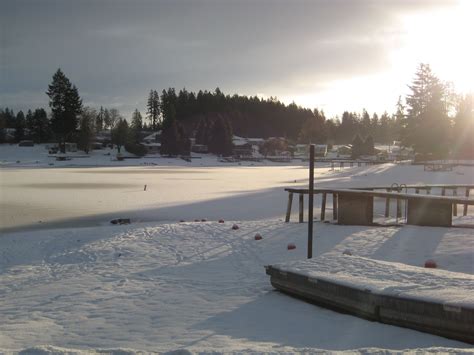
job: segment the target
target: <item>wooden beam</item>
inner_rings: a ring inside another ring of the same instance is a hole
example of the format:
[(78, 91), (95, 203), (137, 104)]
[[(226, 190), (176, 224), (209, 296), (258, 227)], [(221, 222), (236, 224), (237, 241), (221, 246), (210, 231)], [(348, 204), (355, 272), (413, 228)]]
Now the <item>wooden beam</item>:
[(326, 193), (323, 193), (322, 195), (321, 212), (321, 221), (324, 221), (325, 219), (326, 202)]
[(299, 223), (303, 223), (304, 219), (304, 215), (303, 217), (304, 211), (304, 196), (301, 192), (299, 195)]
[(293, 192), (289, 192), (288, 199), (287, 209), (285, 221), (287, 224), (290, 220), (292, 206), (293, 196)]

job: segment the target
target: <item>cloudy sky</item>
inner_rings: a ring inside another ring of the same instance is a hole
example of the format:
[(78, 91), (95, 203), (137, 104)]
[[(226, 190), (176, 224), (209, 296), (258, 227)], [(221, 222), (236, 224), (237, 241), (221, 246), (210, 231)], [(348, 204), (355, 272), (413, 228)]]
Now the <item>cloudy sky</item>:
[(147, 94), (150, 89), (173, 87), (192, 90), (221, 88), (225, 93), (235, 93), (265, 97), (274, 96), (287, 103), (293, 102), (306, 107), (324, 109), (328, 116), (339, 114), (344, 110), (393, 111), (399, 95), (404, 95), (419, 62), (428, 62), (441, 79), (452, 81), (459, 91), (472, 91), (474, 58), (472, 45), (474, 0), (314, 0), (310, 1), (250, 0), (179, 0), (171, 1), (121, 0), (70, 1), (66, 0), (0, 0), (0, 107), (10, 107), (16, 110), (48, 106), (48, 99), (45, 92), (54, 72), (60, 67), (77, 87), (85, 105), (116, 107), (126, 116), (136, 108), (144, 112)]

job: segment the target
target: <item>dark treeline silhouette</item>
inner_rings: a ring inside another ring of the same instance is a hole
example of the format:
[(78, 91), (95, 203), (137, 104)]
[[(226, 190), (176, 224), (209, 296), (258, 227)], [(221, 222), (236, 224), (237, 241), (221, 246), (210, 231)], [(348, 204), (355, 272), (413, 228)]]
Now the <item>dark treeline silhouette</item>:
[[(341, 118), (327, 119), (323, 111), (316, 109), (312, 110), (298, 106), (293, 103), (286, 105), (275, 98), (264, 99), (256, 96), (226, 95), (218, 88), (213, 91), (200, 91), (196, 93), (183, 89), (178, 92), (173, 87), (162, 91), (160, 98), (156, 98), (156, 91), (151, 90), (148, 100), (150, 108), (154, 99), (160, 103), (162, 120), (166, 120), (171, 114), (190, 131), (196, 131), (198, 136), (202, 136), (202, 126), (200, 122), (204, 119), (215, 120), (217, 116), (224, 117), (229, 121), (235, 135), (246, 137), (284, 137), (291, 140), (303, 143), (324, 143), (349, 144), (357, 133), (365, 137), (370, 135), (377, 143), (389, 143), (399, 138), (402, 121), (395, 116), (385, 112), (379, 117), (375, 112), (371, 117), (364, 109), (362, 113), (350, 112), (344, 112)], [(160, 127), (155, 117), (151, 112), (149, 116), (150, 126)]]
[(145, 123), (136, 109), (129, 122), (115, 109), (83, 107), (78, 91), (59, 68), (47, 90), (50, 101), (50, 115), (42, 108), (14, 113), (10, 108), (0, 109), (0, 142), (30, 139), (38, 143), (74, 141), (85, 151), (89, 150), (94, 135), (104, 129), (111, 130), (115, 145), (144, 154), (140, 141), (142, 132), (162, 130), (162, 154), (184, 154), (190, 150), (190, 138), (195, 138), (197, 144), (206, 144), (211, 152), (224, 155), (230, 154), (232, 149), (232, 135), (257, 138), (282, 137), (293, 143), (357, 144), (358, 154), (368, 154), (374, 142), (385, 144), (400, 140), (404, 146), (414, 148), (415, 152), (432, 157), (444, 157), (450, 154), (454, 157), (474, 158), (474, 124), (473, 95), (456, 95), (449, 86), (434, 75), (429, 65), (421, 63), (409, 88), (411, 92), (404, 100), (400, 96), (395, 107), (395, 113), (369, 114), (365, 109), (360, 112), (345, 111), (339, 116), (328, 119), (323, 111), (318, 109), (312, 110), (298, 106), (294, 103), (287, 105), (272, 97), (266, 99), (255, 96), (233, 95), (224, 94), (221, 90), (192, 92), (182, 88), (178, 93), (173, 87), (162, 91), (160, 96), (157, 90), (150, 90), (147, 102), (147, 114)]

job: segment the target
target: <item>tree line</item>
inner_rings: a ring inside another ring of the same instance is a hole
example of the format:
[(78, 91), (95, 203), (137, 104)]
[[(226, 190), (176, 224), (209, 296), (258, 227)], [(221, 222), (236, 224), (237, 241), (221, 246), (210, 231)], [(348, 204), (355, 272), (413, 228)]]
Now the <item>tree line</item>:
[(66, 141), (75, 141), (86, 151), (95, 134), (105, 129), (111, 130), (114, 143), (121, 147), (127, 144), (129, 149), (136, 151), (144, 150), (139, 146), (142, 131), (162, 131), (162, 153), (174, 155), (189, 152), (191, 138), (195, 138), (197, 144), (207, 144), (211, 152), (218, 154), (230, 154), (233, 134), (245, 137), (282, 137), (296, 143), (352, 144), (358, 135), (358, 140), (388, 144), (398, 139), (407, 147), (413, 147), (417, 153), (441, 156), (451, 152), (460, 157), (473, 157), (473, 146), (470, 137), (474, 136), (473, 95), (456, 95), (448, 85), (437, 78), (428, 64), (420, 64), (409, 87), (411, 92), (405, 98), (399, 97), (394, 113), (370, 114), (365, 109), (360, 112), (344, 112), (339, 116), (328, 119), (322, 110), (302, 108), (294, 103), (286, 105), (274, 97), (260, 98), (256, 96), (232, 95), (224, 94), (218, 87), (213, 91), (202, 91), (194, 92), (183, 89), (168, 88), (159, 92), (151, 89), (148, 95), (146, 117), (142, 118), (141, 113), (136, 109), (128, 121), (116, 109), (83, 107), (78, 90), (59, 68), (46, 92), (50, 100), (50, 115), (42, 108), (28, 111), (26, 115), (21, 111), (16, 114), (8, 108), (0, 109), (0, 142), (5, 141), (7, 128), (15, 128), (14, 139), (18, 141), (26, 137), (37, 142), (58, 141), (62, 147)]

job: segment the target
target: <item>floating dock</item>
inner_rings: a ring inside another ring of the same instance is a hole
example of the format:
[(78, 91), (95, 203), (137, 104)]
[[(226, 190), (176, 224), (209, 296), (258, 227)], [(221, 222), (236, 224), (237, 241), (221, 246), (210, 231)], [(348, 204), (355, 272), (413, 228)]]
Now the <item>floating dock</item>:
[(290, 295), (304, 299), (321, 306), (370, 320), (409, 328), (474, 344), (474, 275), (452, 272), (436, 269), (429, 269), (397, 263), (381, 261), (350, 255), (328, 253), (313, 259), (265, 266), (266, 273), (271, 276), (271, 283), (277, 289)]

